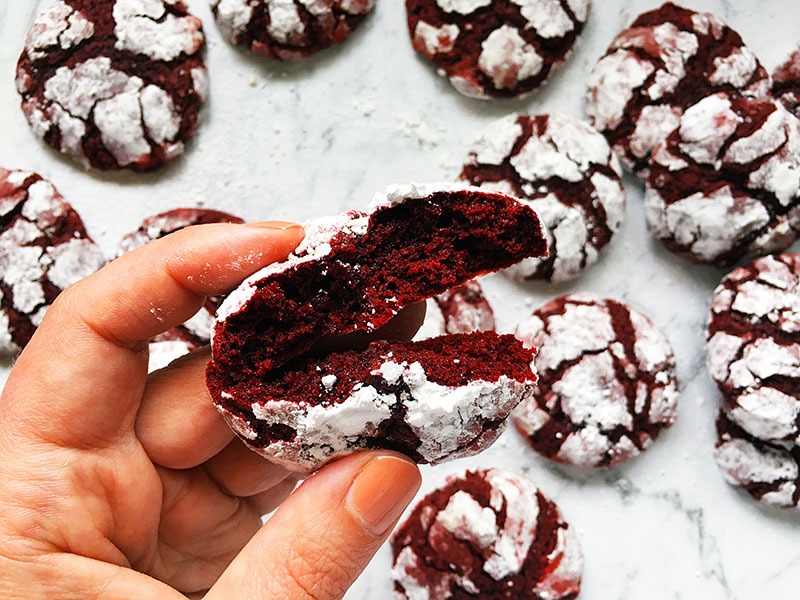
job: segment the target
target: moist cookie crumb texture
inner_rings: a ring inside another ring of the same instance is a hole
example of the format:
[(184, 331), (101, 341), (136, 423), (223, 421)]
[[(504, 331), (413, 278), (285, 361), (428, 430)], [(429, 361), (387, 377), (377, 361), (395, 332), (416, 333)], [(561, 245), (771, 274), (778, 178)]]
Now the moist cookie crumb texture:
[(390, 320), (402, 307), (430, 298), (477, 276), (506, 267), (527, 257), (543, 255), (546, 244), (535, 212), (512, 197), (447, 184), (390, 186), (385, 193), (377, 194), (367, 212), (354, 211), (305, 223), (306, 237), (287, 261), (271, 265), (247, 279), (221, 306), (214, 335), (212, 370), (235, 380), (261, 376), (307, 350), (320, 338), (360, 331), (374, 331)]
[(622, 303), (586, 294), (575, 294), (561, 297), (545, 305), (517, 326), (516, 336), (529, 346), (538, 348), (535, 365), (539, 380), (533, 399), (525, 402), (515, 411), (514, 419), (517, 429), (528, 439), (535, 450), (547, 458), (582, 467), (598, 467), (615, 465), (641, 453), (650, 447), (660, 433), (673, 424), (677, 414), (678, 390), (675, 358), (669, 341), (643, 314)]
[(649, 156), (660, 140), (677, 127), (683, 111), (705, 97), (720, 91), (740, 92), (762, 98), (769, 96), (769, 75), (738, 34), (712, 14), (695, 12), (667, 2), (658, 9), (640, 15), (629, 28), (620, 33), (594, 68), (589, 78), (587, 98), (587, 109), (592, 125), (603, 133), (627, 167), (646, 178)]
[(626, 197), (622, 183), (619, 163), (603, 136), (583, 122), (558, 113), (532, 117), (524, 115), (510, 115), (490, 125), (473, 145), (460, 178), (481, 188), (505, 193), (519, 198), (533, 208), (544, 224), (548, 240), (548, 256), (542, 258), (528, 259), (506, 270), (506, 274), (517, 280), (538, 279), (560, 282), (576, 278), (590, 265), (597, 261), (601, 250), (613, 237), (624, 219)]
[(12, 356), (25, 346), (42, 320), (47, 309), (62, 290), (100, 269), (106, 263), (103, 255), (88, 235), (80, 217), (51, 184), (34, 173), (23, 171), (10, 171), (0, 167), (0, 356)]
[(22, 98), (22, 109), (34, 133), (50, 146), (86, 167), (101, 170), (130, 169), (136, 171), (147, 171), (160, 167), (182, 153), (186, 142), (194, 133), (200, 109), (207, 92), (207, 73), (202, 54), (205, 40), (200, 20), (188, 13), (183, 2), (175, 0), (52, 0), (37, 16), (27, 36), (17, 67), (16, 86)]
[(791, 111), (800, 119), (800, 44), (794, 50), (781, 65), (777, 68), (773, 74), (773, 95), (781, 100), (787, 109)]
[(752, 99), (735, 94), (719, 93), (703, 99), (683, 114), (676, 129), (653, 152), (645, 200), (645, 213), (649, 232), (672, 251), (693, 262), (727, 267), (744, 258), (785, 249), (797, 239), (800, 228), (800, 121), (777, 102)]
[(392, 541), (394, 560), (392, 572), (396, 600), (438, 600), (480, 598), (496, 600), (574, 600), (580, 592), (583, 560), (580, 544), (573, 528), (565, 522), (557, 506), (525, 478), (497, 469), (484, 469), (449, 478), (443, 486), (424, 497), (394, 535)]
[(432, 61), (441, 75), (448, 77), (455, 88), (463, 94), (477, 98), (523, 96), (536, 90), (552, 76), (568, 57), (585, 24), (590, 8), (590, 0), (406, 0), (409, 30), (414, 48)]
[(511, 410), (531, 394), (536, 380), (530, 365), (533, 353), (512, 336), (486, 332), (439, 337), (419, 342), (399, 343), (373, 342), (362, 352), (307, 353), (264, 377), (219, 388), (217, 379), (209, 380), (217, 408), (245, 443), (257, 452), (288, 469), (308, 473), (341, 456), (369, 448), (384, 448), (399, 451), (420, 463), (436, 463), (477, 453), (490, 446), (502, 432)]
[(784, 254), (758, 259), (726, 276), (714, 293), (708, 327), (707, 364), (709, 372), (721, 391), (728, 418), (754, 438), (793, 446), (800, 443), (800, 254)]
[(761, 440), (747, 433), (721, 411), (717, 421), (718, 439), (715, 450), (715, 458), (724, 478), (729, 484), (741, 488), (753, 497), (756, 502), (778, 508), (798, 510), (800, 506), (800, 447), (778, 443), (772, 443)]
[(428, 299), (425, 320), (413, 340), (421, 340), (446, 334), (467, 333), (477, 331), (493, 331), (495, 327), (494, 313), (479, 283), (473, 280), (449, 290), (432, 298)]
[(283, 60), (299, 59), (344, 41), (350, 34), (375, 7), (375, 0), (211, 0), (211, 7), (222, 35), (230, 42), (272, 59)]
[[(166, 366), (175, 359), (209, 343), (214, 324), (214, 317), (222, 299), (218, 297), (208, 297), (203, 307), (187, 322), (157, 336), (151, 341), (149, 367), (151, 371)], [(146, 218), (137, 230), (124, 236), (120, 243), (118, 256), (134, 250), (151, 242), (189, 226), (216, 223), (244, 223), (239, 217), (220, 211), (195, 208), (180, 208)]]

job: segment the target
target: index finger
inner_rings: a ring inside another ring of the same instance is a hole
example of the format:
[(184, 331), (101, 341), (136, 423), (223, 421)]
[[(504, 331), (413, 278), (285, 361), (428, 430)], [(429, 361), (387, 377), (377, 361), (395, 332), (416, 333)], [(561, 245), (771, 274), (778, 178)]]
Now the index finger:
[(226, 293), (251, 274), (273, 262), (285, 259), (305, 235), (301, 226), (288, 223), (270, 222), (251, 225), (215, 224), (188, 228), (149, 244), (114, 261), (103, 269), (64, 292), (48, 311), (40, 327), (12, 370), (0, 403), (3, 420), (59, 444), (84, 446), (88, 443), (104, 443), (120, 432), (132, 429), (147, 374), (147, 345), (150, 338), (187, 320), (201, 307), (206, 296)]

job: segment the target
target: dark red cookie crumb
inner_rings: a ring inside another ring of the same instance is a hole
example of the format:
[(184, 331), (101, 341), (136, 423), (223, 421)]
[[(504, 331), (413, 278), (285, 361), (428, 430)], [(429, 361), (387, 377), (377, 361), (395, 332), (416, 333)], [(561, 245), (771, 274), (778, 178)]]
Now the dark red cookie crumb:
[(302, 58), (344, 41), (374, 8), (376, 0), (211, 0), (211, 7), (222, 34), (230, 42), (272, 59), (285, 60)]
[(446, 334), (465, 333), (477, 331), (493, 331), (495, 327), (494, 313), (480, 285), (477, 281), (471, 281), (451, 289), (428, 300), (425, 320), (414, 339), (421, 340)]
[(536, 0), (523, 2), (519, 0), (406, 0), (409, 32), (415, 49), (424, 54), (434, 63), (441, 75), (448, 77), (455, 88), (464, 95), (478, 98), (522, 96), (531, 93), (548, 80), (568, 57), (584, 26), (590, 7), (590, 0)]
[(474, 144), (460, 178), (484, 189), (506, 193), (521, 199), (535, 210), (543, 222), (548, 239), (548, 256), (543, 258), (528, 259), (506, 270), (506, 274), (517, 280), (538, 279), (559, 282), (575, 278), (598, 259), (600, 252), (619, 228), (624, 217), (626, 199), (619, 164), (602, 135), (583, 122), (558, 113), (532, 117), (524, 115), (510, 115), (490, 125)]
[(532, 393), (536, 378), (529, 365), (534, 354), (512, 336), (485, 332), (447, 336), (407, 343), (372, 342), (363, 352), (308, 353), (259, 379), (228, 385), (212, 377), (209, 381), (216, 406), (239, 436), (254, 450), (291, 470), (311, 472), (337, 457), (367, 448), (385, 448), (400, 451), (420, 463), (437, 463), (482, 451), (499, 436), (512, 409)]
[(207, 91), (207, 73), (202, 54), (205, 43), (201, 20), (189, 14), (181, 0), (52, 0), (36, 18), (28, 35), (17, 68), (17, 88), (22, 97), (22, 108), (35, 134), (55, 149), (88, 168), (111, 170), (126, 168), (136, 171), (152, 170), (170, 161), (183, 152), (185, 142), (193, 135), (202, 103)]
[(725, 480), (731, 485), (742, 488), (759, 503), (779, 508), (798, 510), (800, 506), (800, 447), (766, 442), (750, 435), (728, 418), (724, 411), (720, 411), (717, 423), (718, 439), (715, 450), (715, 458)]
[(526, 257), (542, 255), (546, 245), (536, 213), (511, 197), (444, 185), (422, 186), (394, 186), (376, 197), (367, 213), (356, 211), (307, 223), (305, 240), (286, 262), (272, 265), (248, 278), (220, 307), (213, 343), (212, 376), (235, 382), (258, 378), (310, 348), (320, 338), (361, 330), (374, 331), (391, 319), (402, 307), (432, 297), (481, 274), (506, 267)]
[(534, 362), (539, 380), (534, 398), (522, 404), (514, 415), (515, 425), (537, 451), (547, 458), (582, 467), (612, 466), (637, 455), (649, 448), (660, 432), (673, 424), (677, 413), (678, 391), (675, 358), (669, 342), (645, 315), (622, 303), (588, 294), (574, 294), (561, 297), (545, 305), (517, 326), (516, 334), (526, 345), (540, 349)]
[(720, 91), (745, 92), (763, 98), (768, 96), (769, 76), (750, 49), (745, 46), (740, 36), (711, 13), (698, 13), (667, 2), (658, 9), (640, 15), (629, 28), (618, 35), (590, 74), (587, 98), (587, 110), (592, 124), (605, 135), (626, 166), (646, 178), (650, 154), (658, 143), (677, 126), (683, 111), (705, 97)]
[(773, 85), (772, 92), (775, 97), (780, 99), (788, 110), (792, 111), (800, 119), (800, 44), (775, 71), (773, 74)]
[(757, 439), (800, 445), (800, 254), (783, 254), (758, 259), (726, 276), (714, 292), (708, 327), (707, 362), (709, 372), (721, 391), (725, 408), (730, 419)]
[(450, 477), (443, 486), (424, 497), (393, 536), (392, 547), (394, 558), (392, 573), (395, 584), (395, 597), (399, 600), (456, 600), (474, 598), (490, 600), (574, 600), (580, 592), (583, 560), (580, 544), (574, 531), (564, 520), (555, 504), (525, 478), (497, 469), (467, 471), (462, 477)]
[(24, 348), (41, 322), (46, 311), (62, 290), (100, 269), (106, 263), (103, 255), (88, 235), (80, 217), (51, 184), (35, 173), (0, 169), (0, 356), (11, 356)]
[[(208, 297), (203, 308), (189, 321), (162, 334), (153, 339), (150, 346), (150, 369), (153, 370), (167, 365), (175, 358), (209, 344), (214, 323), (214, 317), (222, 299), (218, 297)], [(215, 223), (244, 223), (241, 218), (221, 211), (193, 208), (180, 208), (146, 218), (137, 230), (123, 237), (120, 243), (119, 256), (186, 227)]]
[(705, 98), (687, 110), (680, 119), (678, 127), (653, 151), (645, 201), (645, 212), (649, 231), (673, 252), (691, 261), (725, 267), (745, 257), (785, 249), (797, 239), (800, 226), (800, 121), (773, 100), (763, 101), (727, 93), (719, 93)]

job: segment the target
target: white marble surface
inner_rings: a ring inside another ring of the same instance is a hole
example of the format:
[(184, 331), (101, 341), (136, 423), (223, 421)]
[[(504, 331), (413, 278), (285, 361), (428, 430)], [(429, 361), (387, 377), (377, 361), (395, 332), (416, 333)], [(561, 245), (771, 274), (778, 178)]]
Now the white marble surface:
[[(513, 110), (544, 112), (557, 109), (581, 117), (585, 76), (614, 35), (637, 14), (660, 4), (652, 0), (596, 0), (584, 37), (572, 59), (543, 92), (526, 100), (485, 103), (461, 97), (410, 49), (401, 0), (379, 0), (377, 11), (345, 45), (298, 64), (276, 65), (236, 51), (220, 39), (205, 0), (187, 0), (207, 25), (212, 97), (197, 136), (182, 159), (155, 175), (88, 175), (43, 147), (30, 132), (19, 109), (13, 82), (15, 64), (37, 3), (29, 0), (0, 0), (0, 165), (35, 170), (52, 180), (83, 216), (92, 234), (110, 254), (121, 236), (150, 214), (178, 206), (203, 205), (237, 213), (248, 219), (302, 219), (366, 205), (373, 192), (389, 182), (448, 179), (457, 174), (465, 150), (482, 125)], [(440, 484), (446, 475), (470, 467), (494, 465), (525, 473), (556, 501), (580, 534), (586, 558), (583, 599), (796, 599), (800, 568), (800, 517), (762, 509), (722, 481), (711, 456), (717, 393), (703, 366), (703, 329), (711, 291), (723, 274), (720, 270), (690, 266), (649, 240), (643, 225), (640, 184), (628, 177), (629, 205), (627, 224), (600, 263), (571, 286), (515, 285), (501, 276), (489, 277), (485, 284), (505, 332), (534, 307), (557, 294), (575, 290), (591, 290), (635, 303), (670, 334), (679, 360), (682, 393), (679, 420), (644, 456), (612, 470), (584, 473), (560, 467), (541, 459), (511, 430), (484, 455), (425, 470), (424, 492)], [(690, 8), (714, 11), (738, 30), (768, 68), (774, 67), (800, 36), (797, 0), (692, 0)], [(348, 600), (389, 598), (390, 551), (384, 548), (348, 595)]]

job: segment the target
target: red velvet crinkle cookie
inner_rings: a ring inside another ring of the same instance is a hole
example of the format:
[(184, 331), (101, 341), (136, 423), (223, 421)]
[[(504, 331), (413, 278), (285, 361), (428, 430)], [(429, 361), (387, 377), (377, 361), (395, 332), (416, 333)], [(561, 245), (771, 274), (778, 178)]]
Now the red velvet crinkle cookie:
[[(403, 307), (432, 297), (482, 274), (544, 252), (546, 244), (535, 213), (511, 197), (445, 185), (392, 187), (378, 195), (366, 212), (355, 211), (306, 223), (306, 238), (285, 262), (271, 265), (250, 277), (226, 299), (218, 311), (212, 344), (213, 359), (207, 370), (207, 384), (217, 407), (243, 439), (256, 450), (305, 470), (313, 469), (332, 457), (331, 448), (338, 453), (355, 451), (359, 445), (352, 439), (327, 440), (322, 448), (310, 448), (308, 456), (282, 457), (281, 446), (272, 442), (299, 436), (293, 425), (308, 404), (293, 412), (286, 410), (286, 403), (299, 402), (299, 396), (289, 395), (264, 409), (265, 396), (259, 392), (266, 378), (306, 352), (320, 339), (360, 331), (374, 331), (389, 321)], [(369, 411), (363, 407), (340, 426), (357, 438), (368, 424)], [(490, 383), (505, 377), (519, 381), (520, 366), (508, 360), (498, 365), (487, 360), (494, 370)], [(409, 376), (385, 373), (384, 381), (421, 381), (412, 361), (408, 361)], [(428, 427), (439, 418), (435, 406), (426, 422), (425, 411), (415, 413), (414, 427)], [(438, 396), (438, 386), (423, 385), (416, 397), (427, 403)], [(454, 402), (450, 417), (467, 427), (466, 407)], [(324, 425), (309, 424), (306, 430), (315, 436)], [(261, 433), (258, 422), (270, 419), (272, 426)], [(272, 414), (272, 406), (280, 409), (287, 420), (280, 425), (281, 414)], [(407, 424), (397, 421), (396, 426), (410, 433)], [(444, 460), (446, 450), (434, 460)], [(391, 439), (391, 430), (383, 438)]]
[(510, 115), (491, 124), (474, 144), (461, 175), (462, 179), (482, 188), (502, 192), (520, 198), (535, 210), (545, 226), (548, 239), (548, 257), (526, 260), (505, 271), (516, 280), (537, 279), (559, 282), (575, 278), (598, 259), (599, 253), (619, 228), (624, 217), (626, 201), (619, 164), (602, 135), (583, 122), (561, 114), (534, 116)]
[(684, 110), (705, 97), (719, 91), (742, 91), (766, 98), (769, 92), (769, 76), (750, 49), (745, 46), (738, 34), (712, 14), (695, 12), (666, 2), (661, 8), (640, 15), (629, 28), (620, 33), (594, 68), (589, 79), (587, 98), (587, 110), (592, 124), (605, 135), (626, 166), (646, 178), (649, 156), (660, 140), (676, 127)]
[(10, 356), (20, 351), (28, 342), (40, 323), (47, 309), (62, 290), (100, 269), (106, 263), (102, 253), (88, 235), (80, 217), (51, 184), (34, 173), (0, 168), (0, 356)]
[(497, 469), (467, 471), (462, 477), (450, 477), (443, 486), (424, 497), (393, 536), (392, 545), (394, 564), (392, 571), (396, 600), (439, 600), (476, 598), (496, 600), (574, 600), (580, 592), (583, 562), (580, 544), (573, 528), (565, 522), (557, 506), (525, 478)]
[(477, 331), (493, 331), (495, 327), (494, 313), (482, 290), (480, 284), (476, 281), (470, 281), (427, 300), (427, 307), (425, 320), (415, 336), (414, 340), (422, 340), (446, 334), (467, 333)]
[(800, 447), (776, 443), (769, 443), (752, 436), (738, 426), (721, 411), (717, 421), (718, 439), (715, 450), (716, 461), (726, 481), (731, 485), (742, 488), (759, 503), (779, 508), (799, 510), (800, 506)]
[(226, 420), (250, 447), (266, 457), (292, 471), (312, 472), (330, 460), (366, 448), (386, 448), (399, 451), (420, 463), (436, 463), (478, 453), (493, 443), (505, 428), (506, 419), (519, 402), (532, 394), (536, 379), (529, 364), (534, 354), (511, 335), (500, 336), (492, 331), (439, 337), (419, 342), (401, 343), (373, 342), (362, 352), (308, 353), (260, 379), (232, 384), (220, 393), (220, 407)]
[(539, 379), (534, 399), (522, 404), (514, 415), (515, 425), (541, 455), (557, 461), (583, 467), (612, 466), (637, 455), (649, 448), (661, 431), (671, 426), (676, 418), (678, 395), (675, 358), (669, 340), (642, 313), (622, 303), (588, 294), (574, 294), (561, 297), (545, 305), (517, 326), (516, 334), (526, 345), (540, 349), (534, 363)]
[(523, 96), (537, 89), (551, 77), (568, 57), (584, 26), (590, 7), (590, 0), (406, 0), (409, 30), (415, 49), (424, 54), (435, 64), (440, 74), (448, 77), (455, 88), (464, 95), (477, 98)]
[(800, 228), (800, 121), (774, 101), (762, 101), (720, 92), (704, 99), (684, 112), (677, 128), (653, 153), (645, 200), (645, 212), (649, 232), (673, 252), (693, 262), (728, 267), (744, 257), (785, 249), (797, 239)]
[(726, 276), (714, 293), (708, 327), (707, 364), (709, 372), (719, 387), (730, 419), (754, 437), (764, 440), (800, 444), (800, 254), (784, 254), (758, 259)]
[(773, 74), (773, 85), (772, 92), (775, 97), (780, 99), (788, 110), (792, 111), (800, 119), (800, 44), (775, 71)]
[(152, 170), (170, 161), (183, 152), (185, 142), (193, 135), (202, 103), (207, 92), (207, 73), (202, 54), (205, 42), (200, 20), (187, 12), (184, 3), (178, 0), (52, 0), (36, 18), (27, 38), (17, 68), (17, 88), (22, 97), (22, 108), (35, 134), (55, 149), (88, 168), (111, 170), (126, 168), (136, 171)]
[(211, 0), (211, 7), (222, 34), (230, 42), (272, 59), (283, 60), (303, 58), (345, 40), (350, 34), (375, 7), (375, 0)]
[[(162, 334), (153, 339), (150, 345), (150, 371), (166, 366), (176, 358), (209, 344), (214, 323), (214, 316), (222, 299), (218, 297), (208, 297), (204, 306), (189, 321)], [(180, 208), (146, 218), (137, 230), (122, 238), (118, 255), (124, 254), (186, 227), (197, 225), (216, 223), (244, 223), (241, 218), (221, 211), (193, 208)]]

